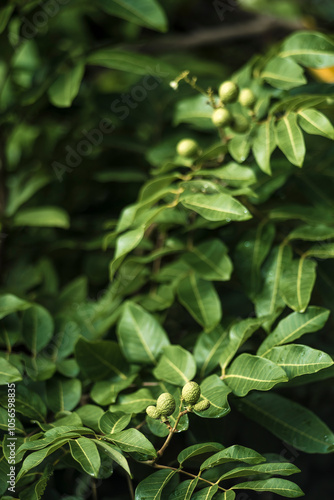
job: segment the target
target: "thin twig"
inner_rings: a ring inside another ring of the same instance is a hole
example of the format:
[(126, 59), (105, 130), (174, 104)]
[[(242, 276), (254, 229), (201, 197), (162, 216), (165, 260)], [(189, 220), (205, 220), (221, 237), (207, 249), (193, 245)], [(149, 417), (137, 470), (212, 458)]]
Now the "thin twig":
[(131, 478), (129, 474), (126, 475), (126, 476), (131, 500), (134, 500), (135, 498), (133, 486)]
[(97, 494), (97, 490), (96, 485), (94, 478), (92, 478), (91, 482), (92, 496), (93, 500), (98, 500)]
[(300, 21), (290, 21), (277, 18), (273, 16), (262, 15), (258, 15), (246, 21), (227, 25), (226, 23), (194, 31), (186, 34), (158, 37), (154, 40), (150, 40), (146, 43), (131, 46), (132, 49), (136, 48), (144, 52), (155, 53), (157, 52), (177, 50), (187, 50), (191, 48), (213, 45), (217, 46), (221, 42), (248, 38), (272, 32), (275, 29), (284, 29), (291, 31), (306, 29)]
[[(211, 485), (212, 486), (216, 485), (218, 483), (214, 483), (203, 478), (199, 475), (195, 475), (186, 471), (182, 470), (184, 469), (173, 468), (173, 467), (156, 464), (153, 465), (154, 468), (163, 469), (168, 469), (176, 471), (193, 478), (195, 479), (197, 478)], [(228, 491), (227, 490), (220, 486), (218, 486), (218, 488), (224, 491)]]
[(177, 416), (174, 426), (169, 428), (169, 433), (163, 445), (157, 453), (157, 457), (154, 462), (160, 458), (163, 454), (165, 450), (168, 446), (174, 434), (177, 430), (177, 427), (181, 418), (189, 412), (187, 409), (183, 411), (181, 411), (182, 405), (183, 403), (181, 398), (180, 402), (178, 418)]

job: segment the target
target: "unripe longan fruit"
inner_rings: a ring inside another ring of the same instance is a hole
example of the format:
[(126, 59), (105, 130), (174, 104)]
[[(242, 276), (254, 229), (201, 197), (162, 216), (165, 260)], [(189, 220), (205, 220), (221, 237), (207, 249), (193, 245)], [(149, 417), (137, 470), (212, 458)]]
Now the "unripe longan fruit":
[(239, 90), (239, 88), (237, 84), (232, 81), (224, 81), (220, 86), (218, 92), (221, 100), (225, 103), (231, 103), (236, 101), (238, 96)]
[(250, 126), (248, 121), (247, 118), (240, 114), (237, 114), (233, 116), (233, 120), (231, 126), (231, 127), (235, 132), (239, 133), (243, 133), (248, 131)]
[(162, 416), (170, 416), (175, 410), (176, 405), (174, 397), (169, 393), (162, 393), (157, 400), (156, 407)]
[(159, 419), (161, 415), (161, 413), (155, 406), (151, 405), (146, 408), (146, 412), (148, 416), (154, 419)]
[(193, 408), (196, 411), (203, 411), (207, 410), (210, 406), (210, 403), (208, 399), (204, 398), (204, 399), (195, 404)]
[(182, 390), (182, 398), (184, 399), (185, 403), (189, 405), (193, 405), (196, 404), (199, 399), (201, 392), (199, 385), (196, 382), (192, 381), (186, 383)]
[(218, 127), (222, 127), (226, 126), (231, 122), (232, 116), (230, 112), (225, 108), (218, 108), (213, 112), (212, 117), (212, 121), (214, 125)]
[(251, 89), (247, 88), (245, 88), (240, 91), (239, 97), (238, 99), (241, 105), (247, 108), (252, 108), (256, 102), (256, 98), (254, 94)]
[(199, 147), (197, 142), (195, 140), (191, 139), (184, 139), (180, 141), (179, 141), (176, 148), (178, 154), (183, 157), (190, 158), (196, 155), (198, 151)]

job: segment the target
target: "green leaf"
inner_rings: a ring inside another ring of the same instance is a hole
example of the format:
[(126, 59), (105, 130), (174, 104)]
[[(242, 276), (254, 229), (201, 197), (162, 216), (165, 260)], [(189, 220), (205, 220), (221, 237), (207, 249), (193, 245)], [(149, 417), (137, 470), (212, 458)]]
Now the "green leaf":
[(195, 493), (192, 497), (193, 500), (211, 500), (214, 496), (215, 494), (218, 490), (218, 485), (214, 485), (207, 488), (205, 488)]
[(90, 404), (85, 404), (77, 409), (75, 413), (79, 416), (84, 426), (90, 427), (98, 432), (100, 430), (99, 426), (99, 422), (100, 418), (105, 414), (102, 408), (98, 406)]
[(31, 469), (37, 466), (44, 461), (46, 457), (53, 453), (58, 449), (68, 442), (70, 438), (64, 437), (64, 438), (45, 448), (32, 453), (28, 455), (28, 456), (24, 461), (20, 470), (16, 478), (16, 482)]
[(334, 243), (328, 243), (326, 244), (316, 245), (312, 247), (308, 250), (306, 255), (310, 257), (313, 257), (322, 259), (333, 258), (334, 256)]
[(291, 463), (278, 462), (276, 463), (266, 463), (257, 465), (245, 466), (236, 467), (229, 471), (223, 474), (220, 478), (220, 480), (225, 480), (238, 477), (249, 477), (254, 475), (261, 474), (279, 475), (288, 476), (300, 472), (300, 469)]
[(114, 257), (110, 264), (110, 280), (113, 278), (114, 274), (127, 254), (131, 252), (135, 248), (136, 248), (143, 238), (144, 237), (145, 229), (140, 226), (138, 228), (128, 231), (120, 236), (118, 238), (116, 242), (116, 248)]
[(297, 113), (290, 112), (282, 117), (278, 122), (276, 126), (276, 141), (278, 146), (290, 162), (294, 165), (301, 167), (303, 164), (306, 151), (305, 144), (302, 132), (297, 122)]
[(52, 437), (57, 437), (63, 438), (65, 433), (67, 435), (75, 433), (82, 434), (94, 434), (94, 431), (85, 427), (81, 426), (81, 421), (77, 414), (73, 413), (69, 415), (68, 414), (63, 417), (56, 420), (51, 424), (55, 427), (48, 428), (45, 432), (45, 438)]
[(45, 227), (57, 227), (65, 229), (68, 229), (70, 225), (68, 214), (62, 209), (57, 207), (46, 206), (44, 207), (29, 208), (21, 209), (14, 217), (13, 222), (14, 226), (22, 226)]
[(305, 254), (299, 259), (295, 259), (288, 263), (284, 266), (280, 286), (280, 293), (285, 303), (292, 309), (299, 312), (304, 312), (308, 306), (316, 279), (316, 269), (317, 265), (316, 262), (305, 258)]
[(74, 409), (80, 401), (81, 395), (81, 383), (79, 379), (67, 379), (58, 377), (54, 377), (47, 381), (47, 404), (50, 409), (54, 412), (65, 411), (70, 411)]
[(222, 167), (206, 170), (201, 169), (200, 174), (201, 176), (210, 177), (214, 177), (226, 181), (229, 185), (234, 186), (240, 186), (238, 185), (246, 186), (250, 185), (256, 182), (256, 177), (253, 169), (246, 166), (242, 166), (234, 162), (230, 162)]
[(77, 64), (77, 65), (63, 73), (60, 74), (52, 85), (48, 88), (48, 94), (50, 102), (55, 106), (63, 108), (71, 107), (73, 101), (78, 94), (85, 69), (85, 64)]
[(228, 333), (227, 337), (224, 337), (221, 347), (220, 352), (220, 364), (223, 371), (224, 371), (240, 347), (245, 342), (250, 338), (252, 334), (260, 328), (265, 321), (265, 318), (247, 318), (249, 319), (242, 320), (232, 325)]
[(151, 312), (164, 310), (168, 308), (173, 304), (174, 300), (174, 291), (172, 286), (166, 285), (160, 285), (155, 289), (151, 290), (148, 294), (143, 296), (140, 301), (140, 305)]
[(175, 126), (181, 123), (188, 123), (193, 127), (206, 130), (206, 129), (213, 130), (215, 127), (212, 122), (211, 118), (212, 116), (213, 110), (211, 106), (208, 102), (208, 97), (201, 95), (189, 98), (181, 100), (177, 103), (176, 110), (174, 117)]
[(321, 206), (313, 207), (305, 205), (295, 204), (288, 204), (288, 203), (283, 206), (281, 205), (269, 211), (268, 215), (271, 220), (276, 221), (299, 220), (312, 224), (317, 225), (321, 219), (325, 223), (330, 221), (332, 217), (329, 217), (328, 208), (322, 207)]
[(152, 395), (150, 391), (146, 388), (143, 388), (133, 393), (119, 396), (118, 400), (118, 404), (114, 404), (110, 406), (109, 410), (115, 414), (119, 415), (119, 412), (123, 412), (127, 414), (136, 414), (144, 412), (146, 410), (147, 406), (155, 404), (156, 400)]
[(53, 473), (53, 466), (49, 463), (44, 470), (42, 474), (37, 481), (27, 488), (20, 492), (20, 500), (40, 500), (43, 496), (48, 481)]
[(10, 189), (8, 195), (8, 199), (5, 210), (6, 215), (11, 216), (16, 212), (19, 207), (27, 201), (38, 191), (50, 182), (51, 180), (50, 176), (38, 171), (32, 175), (30, 172), (26, 174), (21, 176), (16, 175), (12, 180), (11, 178)]
[(75, 347), (75, 354), (76, 360), (79, 365), (82, 372), (85, 376), (92, 380), (98, 380), (112, 377), (116, 380), (126, 381), (128, 377), (127, 371), (128, 369), (126, 361), (122, 354), (121, 350), (118, 344), (115, 342), (107, 340), (101, 341), (88, 341), (80, 337)]
[(22, 323), (22, 335), (27, 346), (32, 352), (34, 356), (44, 348), (48, 344), (52, 337), (54, 328), (53, 320), (49, 312), (43, 307), (39, 305), (34, 305), (24, 312)]
[(174, 491), (169, 495), (168, 500), (190, 500), (190, 498), (193, 498), (192, 495), (196, 487), (199, 480), (198, 476), (196, 478), (192, 480), (188, 480), (184, 481), (178, 485)]
[(107, 440), (112, 442), (122, 450), (126, 452), (134, 452), (151, 457), (156, 457), (156, 451), (152, 444), (142, 433), (132, 427), (131, 429), (126, 430), (106, 436)]
[(294, 312), (279, 322), (279, 323), (275, 329), (261, 344), (257, 352), (258, 355), (264, 356), (270, 351), (272, 347), (294, 341), (306, 333), (311, 333), (319, 330), (323, 327), (327, 320), (330, 312), (327, 309), (311, 306), (303, 313)]
[(237, 396), (244, 397), (250, 390), (256, 390), (265, 391), (270, 389), (278, 383), (287, 381), (288, 379), (284, 370), (273, 363), (258, 356), (254, 356), (250, 354), (244, 353), (237, 357), (228, 370), (227, 375), (225, 375), (224, 380)]
[(14, 312), (23, 310), (29, 308), (32, 304), (15, 296), (16, 295), (8, 294), (4, 294), (0, 296), (0, 319), (1, 319), (8, 315), (13, 313)]
[(245, 161), (248, 157), (251, 145), (250, 132), (246, 134), (239, 134), (235, 135), (232, 139), (228, 141), (228, 150), (230, 154), (234, 160), (241, 163)]
[(106, 13), (113, 15), (142, 26), (164, 32), (167, 32), (167, 18), (159, 3), (155, 0), (98, 0), (99, 5)]
[(2, 7), (0, 10), (0, 34), (4, 31), (8, 23), (15, 8), (15, 5), (7, 5), (9, 6)]
[(237, 400), (236, 405), (237, 409), (259, 424), (263, 426), (280, 439), (297, 449), (310, 453), (328, 453), (333, 451), (334, 441), (334, 435), (324, 422), (319, 419), (315, 414), (301, 405), (279, 395), (272, 393), (253, 393), (244, 398)]
[(274, 125), (274, 120), (269, 119), (256, 127), (256, 134), (253, 140), (252, 150), (257, 163), (263, 172), (271, 176), (271, 171), (270, 158), (272, 153), (276, 147), (276, 141)]
[(294, 483), (290, 481), (284, 479), (274, 478), (269, 479), (254, 481), (250, 481), (238, 484), (232, 487), (234, 490), (239, 489), (244, 489), (256, 491), (266, 491), (275, 493), (285, 497), (292, 498), (303, 496), (304, 494), (300, 488)]
[(48, 357), (45, 357), (42, 353), (35, 358), (33, 357), (25, 359), (26, 370), (28, 375), (32, 380), (37, 381), (42, 381), (50, 379), (53, 376), (57, 369), (57, 365), (51, 361)]
[(261, 278), (260, 269), (270, 250), (275, 234), (275, 228), (273, 224), (264, 223), (260, 223), (257, 228), (246, 231), (244, 235), (240, 239), (237, 245), (234, 259), (237, 272), (247, 292), (252, 296), (256, 293), (258, 293), (261, 287)]
[(125, 458), (118, 450), (108, 443), (104, 442), (100, 440), (94, 440), (98, 448), (102, 448), (100, 449), (105, 453), (114, 461), (119, 465), (131, 476), (131, 474), (129, 466), (127, 461)]
[(127, 302), (124, 307), (122, 315), (118, 325), (117, 333), (122, 350), (127, 360), (134, 363), (147, 363), (157, 365), (157, 359), (161, 353), (164, 347), (169, 345), (169, 340), (164, 330), (155, 318), (141, 307), (132, 302)]
[(225, 448), (220, 443), (210, 442), (206, 443), (197, 444), (190, 446), (186, 448), (181, 452), (179, 454), (177, 459), (181, 466), (185, 461), (190, 459), (193, 457), (203, 454), (210, 453), (214, 453)]
[(198, 336), (194, 349), (194, 355), (197, 365), (200, 370), (200, 376), (203, 377), (209, 374), (219, 364), (219, 360), (224, 348), (224, 340), (226, 339), (228, 332), (218, 325), (219, 326), (210, 332), (204, 332)]
[(192, 267), (201, 278), (211, 281), (226, 281), (230, 280), (231, 275), (233, 268), (232, 263), (227, 254), (228, 248), (218, 239), (212, 239), (200, 244), (196, 246), (192, 246), (189, 252), (185, 253), (182, 258), (188, 265)]
[(211, 330), (220, 322), (222, 315), (222, 311), (219, 297), (214, 286), (210, 281), (206, 281), (200, 278), (193, 272), (191, 272), (179, 282), (177, 289), (178, 298), (180, 302), (188, 311), (199, 324), (207, 330)]
[(231, 393), (231, 389), (216, 375), (214, 374), (204, 379), (200, 386), (201, 390), (201, 396), (209, 400), (210, 404), (209, 408), (203, 412), (198, 412), (194, 411), (197, 415), (203, 418), (220, 418), (224, 416), (229, 413), (230, 409), (229, 404), (227, 400), (227, 396)]
[(201, 472), (203, 470), (209, 469), (218, 465), (230, 462), (242, 462), (252, 464), (258, 464), (265, 461), (265, 458), (254, 450), (239, 445), (235, 445), (224, 449), (225, 450), (220, 451), (207, 459), (203, 462), (200, 468)]
[(91, 392), (91, 396), (94, 401), (98, 404), (103, 406), (110, 404), (115, 403), (117, 397), (120, 392), (130, 386), (133, 381), (136, 378), (137, 374), (136, 368), (128, 374), (126, 379), (115, 379), (115, 377), (108, 378), (101, 381), (96, 382), (93, 386)]
[(169, 346), (164, 348), (164, 352), (157, 366), (153, 371), (154, 376), (158, 379), (168, 382), (174, 385), (184, 386), (189, 380), (192, 380), (196, 372), (196, 363), (191, 353), (179, 346)]
[(12, 382), (16, 382), (22, 380), (22, 377), (20, 372), (11, 364), (5, 359), (0, 357), (0, 385), (6, 385)]
[(229, 222), (232, 220), (238, 221), (247, 220), (252, 217), (248, 210), (238, 201), (231, 196), (222, 193), (209, 195), (198, 193), (199, 194), (188, 195), (181, 199), (182, 204), (187, 208), (194, 211), (209, 221), (225, 221)]
[(308, 241), (320, 241), (328, 239), (334, 239), (334, 228), (321, 224), (316, 225), (318, 226), (310, 225), (302, 225), (298, 227), (289, 233), (288, 238), (290, 240), (296, 239), (300, 239)]
[[(107, 68), (126, 72), (138, 75), (151, 75), (151, 79), (156, 81), (148, 84), (152, 90), (152, 85), (157, 87), (165, 78), (173, 78), (176, 71), (172, 66), (156, 58), (141, 53), (122, 50), (111, 48), (106, 48), (95, 51), (87, 57), (87, 65), (101, 66)], [(145, 92), (145, 87), (142, 88)]]
[(317, 372), (334, 364), (331, 357), (326, 353), (307, 346), (296, 344), (290, 344), (290, 345), (275, 347), (268, 352), (265, 357), (283, 369), (286, 373), (289, 379), (303, 375)]
[(129, 423), (131, 419), (131, 414), (127, 414), (122, 412), (111, 412), (109, 411), (104, 413), (101, 417), (99, 421), (99, 427), (102, 433), (109, 434), (122, 431)]
[(319, 111), (315, 109), (306, 109), (298, 111), (298, 120), (303, 130), (310, 134), (323, 136), (334, 140), (334, 128), (326, 116)]
[(284, 303), (279, 293), (279, 287), (283, 268), (286, 262), (290, 260), (291, 252), (291, 248), (283, 244), (279, 246), (274, 247), (264, 265), (262, 270), (264, 282), (261, 292), (256, 295), (254, 299), (256, 312), (257, 316), (264, 316), (268, 315), (272, 317), (271, 324), (276, 317), (280, 314), (284, 307)]
[(290, 381), (289, 386), (294, 386), (292, 387), (308, 384), (325, 380), (327, 380), (334, 377), (334, 366), (330, 366), (329, 368), (326, 368), (315, 373), (299, 376), (301, 377), (295, 378), (291, 383)]
[[(0, 429), (7, 432), (8, 428), (8, 412), (4, 408), (0, 407)], [(21, 434), (25, 434), (24, 428), (22, 424), (16, 416), (15, 419), (15, 427), (12, 429), (16, 432), (14, 433), (21, 435)]]
[(172, 470), (168, 469), (163, 469), (165, 470), (160, 470), (152, 474), (142, 481), (138, 485), (135, 492), (135, 500), (160, 500), (164, 489), (168, 483), (176, 473), (177, 471)]
[(70, 441), (69, 444), (72, 457), (79, 463), (84, 471), (88, 474), (97, 478), (101, 464), (101, 459), (96, 445), (92, 440), (85, 437), (81, 437)]
[(235, 500), (236, 496), (235, 492), (230, 490), (226, 490), (226, 491), (220, 494), (219, 494), (218, 498), (216, 495), (216, 499), (219, 500)]
[(318, 32), (306, 31), (298, 31), (285, 40), (281, 47), (280, 57), (290, 57), (294, 59), (299, 63), (305, 66), (315, 68), (329, 67), (334, 65), (334, 43), (330, 38)]
[(270, 60), (261, 74), (261, 77), (272, 86), (277, 88), (287, 90), (303, 85), (308, 82), (305, 77), (303, 68), (291, 58), (285, 58), (277, 57)]
[[(47, 408), (40, 396), (35, 392), (31, 390), (20, 384), (17, 388), (15, 398), (15, 408), (16, 412), (20, 413), (26, 417), (30, 419), (35, 419), (39, 420), (44, 421), (47, 413)], [(0, 399), (2, 404), (7, 407), (7, 393), (6, 396)]]

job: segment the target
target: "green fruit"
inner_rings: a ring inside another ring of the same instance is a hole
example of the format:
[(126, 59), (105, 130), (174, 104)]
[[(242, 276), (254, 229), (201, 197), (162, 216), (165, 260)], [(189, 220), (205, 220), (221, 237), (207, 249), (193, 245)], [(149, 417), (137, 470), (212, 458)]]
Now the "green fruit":
[(230, 112), (225, 108), (219, 108), (214, 111), (212, 115), (212, 121), (214, 125), (218, 127), (222, 127), (226, 126), (231, 122), (232, 116)]
[(148, 416), (154, 419), (159, 419), (161, 415), (161, 413), (155, 406), (151, 405), (146, 408), (146, 412)]
[(178, 154), (183, 157), (189, 158), (194, 156), (197, 154), (199, 147), (197, 142), (191, 139), (184, 139), (180, 141), (179, 141), (176, 148)]
[(231, 103), (236, 101), (238, 96), (239, 90), (238, 85), (235, 83), (231, 81), (225, 81), (220, 85), (219, 90), (218, 92), (221, 100), (225, 103)]
[(210, 403), (208, 399), (204, 398), (204, 399), (195, 404), (193, 408), (196, 411), (203, 411), (207, 410), (210, 406)]
[(201, 392), (199, 385), (196, 382), (192, 381), (186, 383), (182, 390), (182, 397), (184, 400), (186, 404), (191, 405), (196, 404), (199, 399)]
[(255, 105), (256, 100), (255, 96), (251, 89), (247, 88), (245, 88), (240, 91), (239, 97), (238, 99), (241, 105), (247, 108), (251, 108)]
[(175, 410), (176, 405), (174, 397), (169, 393), (162, 393), (157, 400), (157, 404), (156, 405), (157, 409), (163, 417), (164, 416), (168, 416), (172, 414)]
[(247, 118), (240, 114), (238, 114), (233, 116), (233, 120), (231, 126), (231, 127), (235, 132), (239, 133), (243, 133), (248, 131), (249, 129), (249, 123), (247, 119)]

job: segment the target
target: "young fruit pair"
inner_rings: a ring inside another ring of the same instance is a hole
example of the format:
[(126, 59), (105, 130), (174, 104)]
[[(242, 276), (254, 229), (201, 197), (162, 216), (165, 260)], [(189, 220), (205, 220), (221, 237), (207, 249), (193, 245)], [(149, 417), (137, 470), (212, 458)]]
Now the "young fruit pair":
[(151, 405), (147, 407), (146, 411), (147, 415), (154, 419), (158, 419), (162, 417), (167, 417), (171, 415), (175, 410), (176, 405), (174, 397), (169, 393), (162, 393), (157, 400), (156, 406)]
[(209, 408), (210, 402), (205, 398), (199, 401), (201, 394), (201, 390), (199, 385), (195, 381), (191, 381), (186, 383), (182, 390), (182, 398), (190, 410), (191, 409), (197, 411), (204, 411)]
[[(188, 410), (203, 411), (209, 408), (210, 402), (204, 397), (200, 402), (201, 391), (199, 386), (196, 382), (192, 381), (186, 383), (182, 390), (181, 399), (186, 403)], [(151, 405), (147, 407), (146, 412), (148, 416), (154, 419), (165, 418), (173, 414), (175, 410), (176, 405), (174, 397), (169, 393), (163, 393), (158, 397), (156, 406)]]
[(236, 102), (238, 100), (241, 105), (247, 108), (251, 108), (255, 105), (256, 100), (255, 96), (251, 89), (247, 88), (244, 88), (240, 90), (238, 86), (235, 82), (231, 81), (224, 81), (220, 86), (218, 92), (221, 102), (224, 104)]

